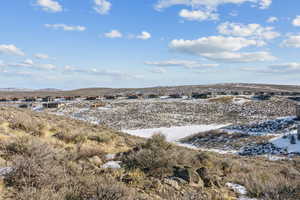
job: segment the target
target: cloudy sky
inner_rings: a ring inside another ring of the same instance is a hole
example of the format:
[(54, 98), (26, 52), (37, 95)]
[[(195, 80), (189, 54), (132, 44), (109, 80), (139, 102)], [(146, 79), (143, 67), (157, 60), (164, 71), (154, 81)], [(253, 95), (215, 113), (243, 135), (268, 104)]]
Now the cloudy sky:
[(2, 0), (0, 16), (0, 87), (37, 88), (53, 88), (68, 89), (88, 87), (141, 87), (171, 85), (207, 84), (230, 82), (246, 82), (288, 84), (300, 84), (300, 0), (294, 0), (20, 0)]

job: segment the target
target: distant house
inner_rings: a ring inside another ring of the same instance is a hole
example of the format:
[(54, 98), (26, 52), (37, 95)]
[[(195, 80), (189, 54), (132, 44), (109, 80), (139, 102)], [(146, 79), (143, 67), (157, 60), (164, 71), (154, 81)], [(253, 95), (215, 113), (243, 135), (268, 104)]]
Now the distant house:
[(262, 95), (259, 95), (253, 96), (254, 99), (264, 101), (272, 99), (271, 98), (271, 96), (269, 95), (264, 95), (266, 94)]
[(8, 99), (4, 98), (0, 98), (0, 102), (5, 102), (10, 101)]
[(44, 103), (43, 105), (43, 108), (54, 109), (54, 108), (58, 108), (62, 105), (60, 103), (56, 102), (52, 102), (48, 103)]
[(230, 94), (236, 96), (241, 94), (237, 91), (231, 91)]
[(102, 102), (98, 103), (96, 103), (90, 106), (91, 108), (95, 108), (104, 107), (106, 106), (106, 103)]
[(172, 98), (177, 99), (182, 98), (182, 95), (181, 95), (177, 93), (173, 94), (170, 94), (169, 97)]
[(251, 95), (254, 94), (250, 91), (243, 91), (243, 95)]
[(114, 100), (116, 97), (112, 95), (107, 95), (103, 97), (107, 100)]
[(148, 97), (149, 99), (158, 98), (159, 98), (159, 95), (155, 94), (149, 94)]
[(297, 119), (300, 119), (300, 105), (299, 103), (296, 107), (296, 113)]
[(219, 91), (215, 93), (218, 95), (226, 95), (228, 94), (224, 91)]
[(127, 99), (138, 99), (140, 97), (137, 95), (129, 95), (128, 94)]
[(21, 104), (17, 107), (26, 109), (32, 107), (32, 104)]
[(89, 101), (93, 101), (97, 100), (98, 97), (94, 96), (90, 96), (92, 97), (86, 97), (85, 101), (86, 100)]
[(36, 100), (36, 98), (34, 97), (25, 97), (25, 102), (35, 102)]
[(63, 98), (67, 101), (71, 101), (75, 100), (75, 97), (71, 96), (68, 96)]
[(207, 93), (192, 93), (192, 98), (197, 99), (206, 99), (210, 98), (210, 95)]
[(288, 99), (295, 101), (296, 101), (300, 102), (300, 96), (296, 97), (295, 96), (291, 97), (288, 97)]
[(48, 97), (43, 97), (42, 100), (42, 102), (51, 102), (55, 100), (50, 96), (46, 96)]
[(19, 98), (13, 97), (15, 98), (10, 99), (13, 101), (19, 101)]

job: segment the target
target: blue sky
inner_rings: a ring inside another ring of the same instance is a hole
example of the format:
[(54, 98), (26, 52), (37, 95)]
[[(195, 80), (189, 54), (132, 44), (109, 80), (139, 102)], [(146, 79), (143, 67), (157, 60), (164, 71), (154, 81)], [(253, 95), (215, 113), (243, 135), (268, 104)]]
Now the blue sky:
[(230, 82), (246, 82), (288, 84), (300, 84), (300, 10), (300, 0), (140, 0), (3, 0), (0, 15), (1, 19), (0, 44), (0, 81), (1, 87), (35, 88), (52, 88), (69, 89), (89, 87), (143, 87), (169, 85), (207, 84)]

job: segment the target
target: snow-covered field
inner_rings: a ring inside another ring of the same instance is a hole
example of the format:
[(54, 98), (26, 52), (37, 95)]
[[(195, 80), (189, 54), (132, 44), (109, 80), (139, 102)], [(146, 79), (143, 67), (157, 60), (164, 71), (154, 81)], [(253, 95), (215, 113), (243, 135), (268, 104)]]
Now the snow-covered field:
[(180, 126), (176, 126), (168, 128), (165, 127), (148, 129), (127, 130), (121, 130), (124, 132), (133, 135), (146, 138), (150, 138), (151, 136), (155, 134), (160, 133), (166, 136), (167, 141), (171, 142), (175, 142), (183, 138), (202, 132), (219, 129), (228, 125), (224, 124), (214, 125), (216, 124), (212, 124), (210, 125), (200, 125)]
[(275, 145), (275, 146), (279, 148), (286, 149), (288, 153), (300, 153), (300, 141), (298, 140), (297, 139), (297, 135), (296, 131), (292, 132), (291, 133), (291, 137), (293, 134), (294, 138), (295, 136), (296, 144), (291, 144), (291, 141), (289, 137), (285, 138), (282, 136), (276, 137), (270, 140), (271, 143)]

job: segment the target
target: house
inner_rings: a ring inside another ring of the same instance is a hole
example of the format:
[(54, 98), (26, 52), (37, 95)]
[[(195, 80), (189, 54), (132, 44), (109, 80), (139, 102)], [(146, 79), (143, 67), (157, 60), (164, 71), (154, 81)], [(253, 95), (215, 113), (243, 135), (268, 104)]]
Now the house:
[(117, 97), (111, 95), (107, 95), (103, 97), (107, 100), (113, 100)]
[(10, 99), (13, 101), (19, 101), (19, 98), (13, 97), (15, 98)]
[(138, 99), (140, 97), (137, 95), (129, 95), (128, 94), (127, 99)]
[(25, 97), (25, 102), (35, 102), (36, 100), (36, 98), (34, 97)]
[(236, 96), (241, 94), (237, 91), (231, 91), (230, 94)]
[(159, 98), (159, 95), (155, 94), (149, 94), (148, 97), (149, 99), (158, 98)]
[(209, 94), (205, 93), (192, 93), (192, 98), (197, 99), (207, 99), (211, 96)]
[(95, 108), (104, 107), (106, 106), (106, 103), (102, 102), (98, 102), (100, 103), (96, 103), (90, 106), (91, 108)]
[(71, 96), (68, 96), (63, 98), (67, 101), (71, 101), (75, 100), (75, 97)]
[(243, 91), (243, 93), (242, 91), (243, 95), (245, 95), (249, 96), (253, 94), (251, 91)]
[(0, 102), (5, 102), (10, 101), (8, 99), (4, 98), (0, 98)]
[(21, 104), (17, 107), (26, 109), (32, 107), (32, 104)]
[(177, 99), (182, 98), (182, 95), (181, 95), (177, 93), (173, 94), (168, 95), (170, 96), (168, 97), (173, 98)]
[(271, 98), (271, 96), (269, 95), (264, 95), (266, 94), (262, 95), (259, 95), (253, 96), (254, 99), (263, 101), (268, 100), (272, 99)]
[(52, 102), (48, 103), (44, 103), (43, 105), (43, 108), (47, 108), (51, 109), (56, 108), (58, 108), (62, 105), (58, 102)]
[(43, 97), (42, 100), (42, 102), (50, 102), (55, 100), (50, 96), (46, 96), (48, 97)]
[(89, 101), (93, 101), (97, 100), (98, 97), (94, 96), (90, 96), (92, 97), (86, 97), (85, 101), (86, 100)]

